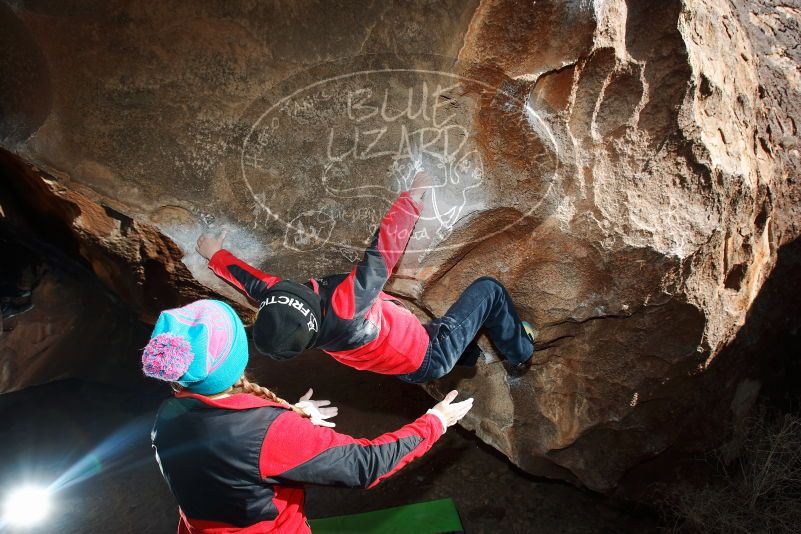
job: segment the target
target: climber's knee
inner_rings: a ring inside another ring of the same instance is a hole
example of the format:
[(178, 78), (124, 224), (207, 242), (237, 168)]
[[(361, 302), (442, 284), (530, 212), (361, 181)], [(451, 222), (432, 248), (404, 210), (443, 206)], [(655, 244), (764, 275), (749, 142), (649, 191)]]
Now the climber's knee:
[(505, 287), (496, 279), (489, 276), (484, 276), (475, 280), (471, 285), (480, 290), (487, 293), (497, 294), (501, 295), (505, 294)]

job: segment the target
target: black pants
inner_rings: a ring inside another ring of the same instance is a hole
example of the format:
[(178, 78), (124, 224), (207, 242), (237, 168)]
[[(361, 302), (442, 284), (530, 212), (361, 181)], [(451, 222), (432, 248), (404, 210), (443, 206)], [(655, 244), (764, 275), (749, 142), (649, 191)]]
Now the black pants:
[(532, 355), (534, 347), (523, 327), (509, 295), (507, 291), (501, 283), (491, 277), (482, 277), (472, 283), (442, 317), (432, 321), (425, 326), (430, 338), (428, 349), (419, 370), (398, 377), (402, 380), (413, 383), (425, 383), (441, 377), (451, 371), (467, 348), (475, 338), (481, 328), (486, 328), (492, 341), (505, 359), (513, 363), (521, 363), (527, 361)]

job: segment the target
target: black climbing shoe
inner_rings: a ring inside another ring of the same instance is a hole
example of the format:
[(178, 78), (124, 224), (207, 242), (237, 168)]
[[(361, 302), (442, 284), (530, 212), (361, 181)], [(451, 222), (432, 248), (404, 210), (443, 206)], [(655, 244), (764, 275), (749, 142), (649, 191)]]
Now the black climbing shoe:
[(505, 362), (505, 366), (509, 377), (518, 378), (525, 374), (533, 365), (534, 356), (534, 352), (536, 349), (536, 345), (535, 340), (537, 336), (537, 331), (532, 324), (526, 321), (521, 321), (524, 330), (534, 347), (532, 354), (526, 361), (518, 363)]
[(507, 361), (503, 361), (503, 365), (506, 371), (508, 377), (514, 379), (519, 378), (526, 374), (532, 367), (531, 362), (531, 358), (525, 362), (515, 364)]

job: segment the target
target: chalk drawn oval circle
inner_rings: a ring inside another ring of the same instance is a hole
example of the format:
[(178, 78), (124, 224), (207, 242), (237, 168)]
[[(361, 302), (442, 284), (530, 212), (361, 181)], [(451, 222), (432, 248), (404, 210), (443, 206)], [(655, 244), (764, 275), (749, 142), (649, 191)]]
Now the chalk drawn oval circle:
[[(406, 253), (458, 248), (467, 244), (452, 236), (469, 216), (496, 207), (489, 199), (506, 194), (518, 202), (515, 213), (520, 215), (480, 235), (481, 241), (503, 232), (534, 214), (558, 182), (560, 162), (559, 145), (549, 125), (527, 102), (528, 92), (505, 82), (494, 83), (440, 69), (400, 67), (363, 68), (345, 71), (344, 63), (334, 63), (305, 70), (273, 88), (251, 111), (252, 122), (243, 140), (240, 158), (241, 175), (254, 204), (254, 211), (270, 224), (280, 223), (286, 228), (283, 245), (294, 251), (307, 252), (330, 246), (350, 251), (357, 257), (393, 200), (409, 186), (417, 170), (424, 169), (432, 176), (424, 209)], [(420, 65), (423, 61), (417, 56), (410, 64)], [(354, 235), (364, 238), (350, 243)]]

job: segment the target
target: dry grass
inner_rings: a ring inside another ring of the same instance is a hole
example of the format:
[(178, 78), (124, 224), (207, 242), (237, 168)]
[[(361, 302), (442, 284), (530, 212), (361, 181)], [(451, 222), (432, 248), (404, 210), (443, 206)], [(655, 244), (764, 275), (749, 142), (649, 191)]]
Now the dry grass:
[(703, 487), (682, 485), (667, 492), (665, 503), (673, 522), (672, 532), (737, 533), (801, 533), (801, 417), (793, 415), (771, 416), (764, 410), (757, 415), (746, 420), (736, 429), (733, 440), (710, 456), (721, 476), (719, 480)]

